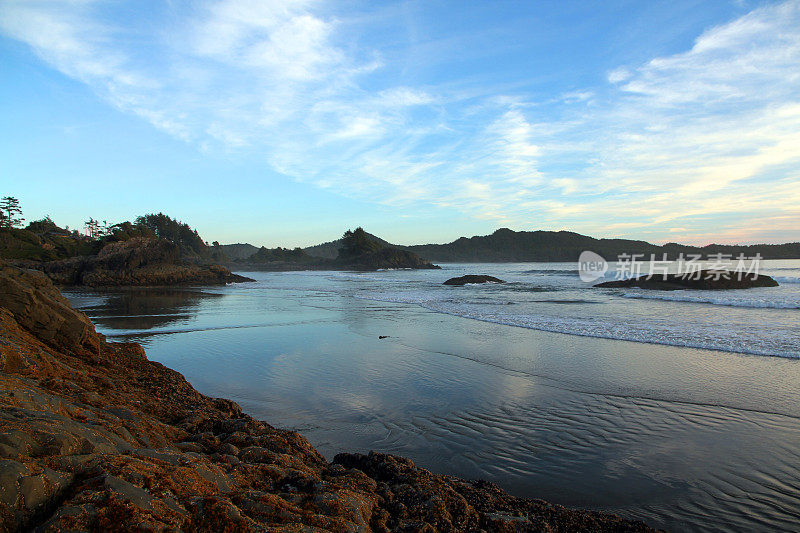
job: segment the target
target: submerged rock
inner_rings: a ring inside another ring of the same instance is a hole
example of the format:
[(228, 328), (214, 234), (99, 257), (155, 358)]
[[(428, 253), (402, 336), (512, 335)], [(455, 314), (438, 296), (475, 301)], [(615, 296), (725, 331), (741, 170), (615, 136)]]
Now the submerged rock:
[(204, 396), (192, 388), (182, 375), (148, 359), (138, 343), (108, 343), (83, 314), (71, 308), (46, 277), (5, 266), (0, 271), (0, 531), (121, 531), (125, 530), (204, 531), (651, 531), (644, 523), (597, 512), (570, 509), (540, 501), (512, 497), (493, 484), (434, 474), (403, 458), (379, 453), (338, 455), (330, 464), (298, 433), (275, 428), (245, 415), (233, 401)]
[(739, 273), (727, 271), (704, 270), (690, 275), (684, 275), (668, 274), (667, 276), (657, 275), (651, 277), (645, 276), (630, 279), (610, 281), (597, 284), (593, 287), (608, 288), (619, 288), (632, 287), (653, 290), (681, 290), (685, 289), (702, 290), (720, 290), (743, 289), (759, 287), (772, 287), (780, 285), (768, 275), (757, 275), (753, 273)]
[(467, 284), (496, 283), (505, 283), (504, 281), (492, 276), (484, 275), (467, 275), (459, 277), (451, 278), (444, 282), (444, 285), (450, 285), (461, 286)]

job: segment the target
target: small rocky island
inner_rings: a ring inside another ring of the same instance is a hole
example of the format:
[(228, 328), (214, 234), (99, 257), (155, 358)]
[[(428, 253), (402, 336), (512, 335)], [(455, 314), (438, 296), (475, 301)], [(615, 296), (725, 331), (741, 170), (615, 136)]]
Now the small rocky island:
[(444, 285), (461, 286), (468, 284), (498, 283), (505, 283), (503, 280), (489, 275), (466, 275), (458, 277), (450, 278), (443, 283)]
[(230, 266), (245, 271), (341, 270), (372, 271), (387, 269), (439, 269), (439, 267), (422, 258), (412, 251), (399, 249), (378, 240), (359, 227), (354, 230), (347, 230), (340, 239), (326, 245), (336, 245), (336, 255), (332, 257), (321, 257), (310, 255), (301, 248), (290, 249), (280, 248), (269, 249), (264, 246), (247, 257), (233, 261)]
[(645, 524), (598, 512), (569, 509), (542, 501), (512, 497), (494, 484), (435, 474), (414, 465), (410, 459), (379, 453), (341, 453), (328, 462), (297, 432), (278, 429), (244, 414), (235, 402), (201, 395), (178, 373), (148, 359), (140, 344), (107, 342), (85, 315), (73, 309), (44, 273), (3, 265), (0, 260), (0, 531), (121, 531), (126, 530), (197, 531), (652, 531)]
[(642, 276), (634, 278), (604, 282), (594, 285), (594, 287), (605, 288), (638, 288), (652, 290), (720, 290), (743, 289), (762, 287), (773, 287), (778, 286), (778, 282), (769, 276), (750, 273), (739, 273), (727, 271), (704, 270), (690, 275), (679, 275), (675, 274), (648, 276)]
[(220, 265), (210, 264), (195, 264), (181, 260), (178, 246), (166, 239), (155, 237), (137, 237), (128, 240), (106, 244), (96, 255), (75, 257), (54, 261), (16, 261), (16, 265), (42, 271), (56, 283), (65, 286), (109, 287), (114, 286), (168, 286), (192, 284), (200, 284), (205, 285), (252, 281), (252, 279), (231, 273), (229, 269)]

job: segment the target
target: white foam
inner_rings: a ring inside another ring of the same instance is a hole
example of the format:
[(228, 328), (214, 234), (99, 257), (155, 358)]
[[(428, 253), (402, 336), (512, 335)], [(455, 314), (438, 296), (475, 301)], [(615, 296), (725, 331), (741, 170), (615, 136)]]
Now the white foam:
[(782, 299), (777, 296), (770, 298), (743, 297), (729, 293), (719, 294), (710, 294), (697, 291), (690, 293), (685, 291), (667, 292), (642, 292), (627, 292), (622, 296), (626, 298), (672, 301), (679, 302), (700, 303), (733, 307), (756, 308), (795, 309), (800, 309), (800, 302), (796, 298)]
[(440, 299), (430, 293), (409, 291), (405, 292), (362, 294), (357, 298), (398, 303), (416, 304), (433, 311), (475, 320), (550, 332), (644, 343), (713, 350), (754, 355), (783, 357), (796, 359), (800, 357), (800, 336), (797, 332), (788, 334), (775, 331), (770, 332), (770, 336), (765, 336), (761, 330), (737, 329), (736, 324), (728, 329), (722, 328), (717, 324), (688, 324), (682, 321), (653, 321), (615, 316), (562, 316), (526, 313), (494, 312), (486, 305), (480, 306), (451, 299)]

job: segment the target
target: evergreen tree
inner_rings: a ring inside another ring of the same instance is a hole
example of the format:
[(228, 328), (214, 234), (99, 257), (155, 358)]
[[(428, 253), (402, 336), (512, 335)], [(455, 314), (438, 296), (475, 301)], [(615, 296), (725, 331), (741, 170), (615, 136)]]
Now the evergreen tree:
[(100, 235), (100, 231), (101, 227), (99, 221), (96, 220), (90, 217), (90, 219), (84, 223), (88, 234), (92, 239), (96, 239)]
[(21, 216), (22, 213), (18, 198), (7, 196), (0, 199), (0, 227), (8, 229), (9, 228), (20, 227), (24, 220)]
[(362, 228), (359, 227), (352, 231), (348, 230), (343, 234), (342, 241), (342, 246), (339, 250), (339, 260), (350, 260), (365, 255), (377, 252), (383, 247), (380, 244), (372, 240)]
[(201, 257), (208, 257), (212, 254), (207, 245), (195, 230), (188, 225), (172, 218), (162, 213), (152, 214), (153, 213), (137, 217), (135, 221), (135, 225), (149, 229), (158, 236), (171, 241), (179, 246), (182, 253), (194, 253)]

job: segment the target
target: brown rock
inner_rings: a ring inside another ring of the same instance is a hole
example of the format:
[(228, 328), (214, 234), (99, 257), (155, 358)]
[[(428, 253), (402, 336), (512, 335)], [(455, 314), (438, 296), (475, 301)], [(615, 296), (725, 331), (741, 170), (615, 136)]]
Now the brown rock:
[(17, 323), (29, 331), (40, 340), (46, 343), (72, 347), (84, 345), (88, 340), (94, 349), (96, 335), (92, 324), (86, 316), (72, 309), (68, 302), (52, 284), (46, 276), (39, 272), (22, 270), (8, 266), (0, 268), (0, 305), (12, 313)]

